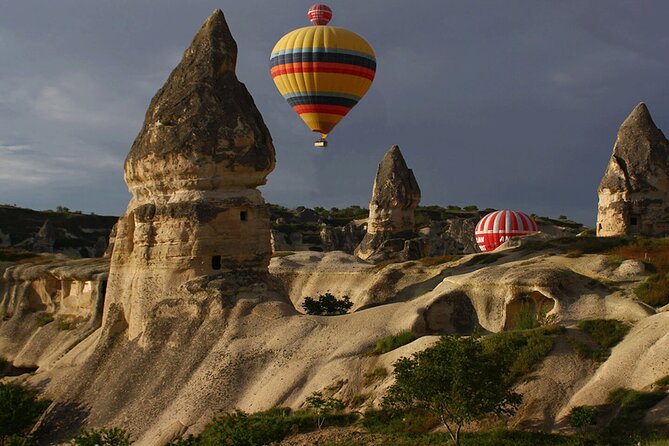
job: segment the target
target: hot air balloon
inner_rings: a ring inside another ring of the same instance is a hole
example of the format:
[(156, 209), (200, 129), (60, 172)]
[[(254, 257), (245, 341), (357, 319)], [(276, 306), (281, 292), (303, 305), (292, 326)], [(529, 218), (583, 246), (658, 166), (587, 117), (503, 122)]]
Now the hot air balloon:
[(488, 214), (481, 219), (476, 226), (475, 231), (476, 242), (482, 252), (493, 251), (503, 243), (513, 237), (525, 236), (538, 231), (537, 225), (534, 219), (530, 216), (524, 213), (510, 210), (500, 210)]
[(321, 134), (321, 139), (315, 142), (315, 147), (324, 147), (328, 144), (325, 139), (330, 132), (364, 95), (370, 87), (375, 75), (376, 63), (374, 51), (362, 37), (346, 29), (327, 25), (332, 16), (332, 10), (325, 5), (316, 4), (309, 9), (308, 16), (314, 26), (304, 27), (290, 32), (281, 38), (273, 48), (270, 58), (271, 75), (278, 90), (311, 130)]

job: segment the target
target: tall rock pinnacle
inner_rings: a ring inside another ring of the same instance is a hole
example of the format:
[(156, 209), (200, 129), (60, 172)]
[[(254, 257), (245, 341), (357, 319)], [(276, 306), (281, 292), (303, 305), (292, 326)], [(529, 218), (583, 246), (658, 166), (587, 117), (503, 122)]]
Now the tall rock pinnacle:
[(374, 183), (367, 228), (367, 233), (355, 252), (357, 256), (363, 259), (381, 260), (395, 255), (404, 249), (405, 241), (415, 236), (414, 229), (414, 211), (420, 201), (420, 189), (411, 169), (407, 165), (398, 146), (394, 145), (385, 155), (379, 166)]
[(264, 184), (275, 163), (275, 154), (270, 134), (248, 91), (235, 75), (237, 48), (221, 11), (217, 9), (203, 24), (180, 62), (150, 103), (143, 126), (125, 161), (125, 178), (132, 196), (126, 212), (118, 222), (112, 257), (107, 299), (111, 305), (119, 305), (127, 321), (131, 338), (143, 332), (149, 313), (155, 313), (162, 302), (189, 295), (184, 290), (193, 288), (189, 283), (198, 278), (235, 272), (239, 278), (266, 274), (271, 254), (269, 213), (257, 186)]
[(669, 142), (659, 128), (657, 128), (645, 104), (639, 103), (621, 125), (607, 169), (598, 189), (599, 201), (597, 228), (597, 235), (602, 236), (643, 234), (651, 236), (669, 234)]

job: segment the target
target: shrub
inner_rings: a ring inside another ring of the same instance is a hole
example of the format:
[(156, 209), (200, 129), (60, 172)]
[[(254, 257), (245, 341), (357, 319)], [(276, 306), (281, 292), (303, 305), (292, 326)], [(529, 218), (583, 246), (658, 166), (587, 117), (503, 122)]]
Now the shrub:
[(307, 314), (314, 315), (322, 315), (329, 316), (346, 314), (353, 305), (348, 296), (343, 296), (343, 299), (338, 299), (329, 292), (319, 296), (318, 301), (308, 296), (303, 300), (302, 307)]
[(35, 315), (35, 317), (37, 321), (38, 326), (44, 326), (54, 321), (54, 319), (53, 315), (46, 313), (40, 313)]
[[(208, 446), (230, 445), (235, 446), (250, 446), (263, 445), (280, 441), (291, 433), (306, 432), (314, 429), (317, 424), (317, 415), (309, 411), (292, 412), (287, 408), (275, 408), (267, 411), (249, 414), (239, 410), (229, 413), (222, 413), (216, 416), (213, 421), (209, 423), (199, 437), (191, 437), (172, 444), (180, 446), (189, 446), (193, 445)], [(357, 419), (356, 415), (338, 412), (330, 414), (326, 424), (339, 425), (349, 425)]]
[(4, 443), (0, 438), (0, 443), (4, 446), (31, 446), (36, 445), (34, 441), (31, 437), (27, 436), (12, 435), (4, 440)]
[(569, 337), (567, 340), (568, 343), (581, 358), (593, 358), (593, 352), (591, 348), (587, 344), (581, 340), (574, 337)]
[(521, 396), (511, 391), (503, 378), (508, 374), (507, 365), (503, 358), (504, 352), (486, 351), (477, 336), (464, 337), (444, 336), (435, 345), (408, 358), (402, 358), (394, 364), (395, 382), (384, 399), (383, 406), (389, 410), (419, 408), (440, 419), (455, 445), (459, 445), (460, 432), (463, 424), (482, 419), (492, 414), (503, 415), (511, 415), (521, 400)]
[(611, 319), (595, 319), (591, 320), (586, 320), (581, 322), (577, 325), (579, 329), (589, 334), (597, 344), (598, 348), (592, 354), (593, 359), (600, 361), (606, 360), (610, 354), (611, 348), (619, 343), (625, 336), (629, 330), (629, 326), (619, 321)]
[(618, 405), (619, 409), (617, 415), (611, 423), (610, 428), (613, 433), (623, 433), (627, 435), (643, 427), (642, 421), (647, 411), (660, 401), (666, 397), (666, 393), (662, 392), (647, 392), (639, 391), (623, 388), (617, 388), (609, 393), (607, 401), (609, 403)]
[(536, 328), (539, 324), (539, 315), (533, 311), (533, 306), (528, 302), (523, 302), (521, 305), (518, 313), (514, 319), (513, 323), (513, 327), (518, 330), (526, 330)]
[(324, 398), (321, 392), (314, 392), (305, 399), (305, 405), (314, 411), (317, 416), (317, 426), (320, 431), (327, 416), (334, 412), (341, 411), (344, 407), (343, 401), (332, 397)]
[(647, 304), (656, 307), (663, 306), (669, 303), (669, 278), (665, 276), (661, 276), (658, 274), (654, 274), (647, 279), (647, 280), (636, 287), (634, 291), (638, 299)]
[(70, 445), (75, 446), (128, 446), (132, 443), (129, 434), (121, 428), (99, 428), (82, 432), (70, 441)]
[(75, 328), (75, 323), (71, 320), (60, 320), (58, 323), (58, 329), (61, 331), (66, 331), (71, 330)]
[(488, 336), (482, 339), (482, 343), (486, 351), (501, 356), (508, 372), (505, 378), (508, 385), (531, 372), (535, 366), (552, 350), (556, 335), (564, 331), (564, 327), (554, 326), (547, 326), (530, 330), (502, 332)]
[(0, 440), (13, 435), (19, 435), (31, 427), (48, 406), (50, 402), (46, 400), (41, 400), (37, 398), (37, 392), (14, 384), (4, 384), (0, 383)]
[(372, 355), (380, 355), (386, 353), (402, 346), (410, 343), (417, 339), (417, 336), (413, 333), (409, 331), (404, 331), (399, 333), (385, 337), (377, 341), (375, 347), (370, 353)]
[(599, 410), (595, 407), (591, 406), (579, 406), (574, 408), (573, 408), (569, 416), (569, 422), (571, 426), (581, 431), (583, 431), (589, 426), (595, 425), (597, 422), (597, 418), (599, 414)]

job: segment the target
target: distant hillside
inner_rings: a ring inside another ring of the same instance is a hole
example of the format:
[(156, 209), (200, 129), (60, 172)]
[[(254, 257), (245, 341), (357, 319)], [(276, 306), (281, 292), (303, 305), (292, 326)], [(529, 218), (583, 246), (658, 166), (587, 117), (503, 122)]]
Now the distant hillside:
[[(0, 247), (14, 247), (35, 252), (59, 252), (73, 256), (92, 257), (101, 256), (107, 245), (111, 229), (119, 217), (72, 212), (65, 208), (59, 208), (55, 211), (39, 211), (0, 204)], [(322, 207), (308, 208), (302, 206), (292, 209), (269, 203), (275, 250), (303, 250), (324, 251), (341, 250), (351, 253), (363, 237), (369, 210), (358, 206), (326, 209)], [(495, 209), (480, 210), (475, 206), (445, 206), (418, 206), (415, 212), (416, 230), (423, 230), (424, 236), (444, 238), (450, 244), (446, 251), (434, 255), (474, 252), (473, 225), (482, 217)], [(542, 231), (576, 234), (584, 229), (583, 225), (564, 218), (556, 219), (534, 216)], [(432, 226), (432, 233), (426, 230)]]
[(111, 230), (119, 217), (113, 216), (104, 216), (74, 212), (61, 208), (57, 211), (37, 211), (29, 209), (5, 205), (0, 205), (0, 247), (7, 246), (22, 248), (29, 251), (44, 252), (59, 252), (74, 256), (91, 257), (102, 255), (107, 244)]

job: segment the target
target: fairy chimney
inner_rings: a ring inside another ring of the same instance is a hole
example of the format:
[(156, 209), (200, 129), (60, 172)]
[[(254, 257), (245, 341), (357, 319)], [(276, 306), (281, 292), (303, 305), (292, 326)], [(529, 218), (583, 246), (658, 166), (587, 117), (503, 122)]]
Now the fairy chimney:
[(117, 224), (107, 293), (108, 301), (121, 303), (131, 339), (139, 334), (153, 307), (160, 301), (175, 298), (177, 290), (183, 290), (187, 282), (199, 277), (231, 273), (266, 274), (271, 256), (269, 212), (257, 187), (263, 184), (275, 165), (275, 153), (270, 134), (250, 94), (235, 74), (237, 47), (221, 11), (216, 9), (204, 23), (185, 52), (181, 61), (151, 101), (142, 127), (125, 161), (125, 180), (132, 195), (127, 210)]
[(420, 201), (420, 190), (412, 171), (407, 165), (398, 146), (394, 145), (385, 155), (378, 168), (373, 188), (367, 227), (367, 231), (362, 241), (355, 250), (355, 255), (362, 259), (380, 260), (397, 255), (405, 249), (405, 242), (412, 238), (416, 237), (414, 225), (414, 212)]
[(609, 164), (598, 190), (599, 199), (597, 229), (597, 236), (634, 235), (659, 236), (669, 235), (669, 142), (660, 129), (656, 127), (645, 104), (640, 102), (625, 120), (620, 127)]

